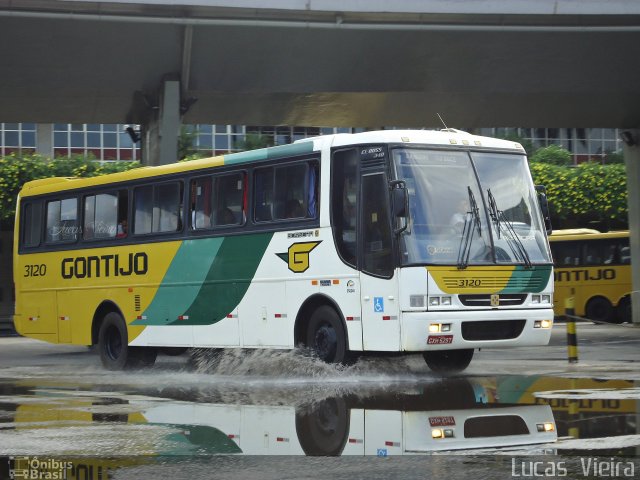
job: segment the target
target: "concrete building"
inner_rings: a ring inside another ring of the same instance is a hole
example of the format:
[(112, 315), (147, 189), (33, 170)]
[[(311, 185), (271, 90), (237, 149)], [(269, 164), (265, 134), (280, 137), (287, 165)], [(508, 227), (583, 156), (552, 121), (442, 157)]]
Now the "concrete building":
[[(0, 156), (16, 152), (36, 152), (49, 157), (90, 154), (98, 160), (141, 160), (141, 142), (134, 142), (126, 130), (128, 124), (74, 124), (64, 123), (46, 124), (24, 123), (0, 123)], [(515, 136), (531, 143), (534, 149), (551, 145), (558, 145), (570, 151), (575, 164), (590, 160), (606, 162), (607, 156), (613, 153), (621, 154), (623, 145), (618, 129), (606, 128), (478, 128), (473, 133), (495, 137)], [(220, 125), (184, 125), (185, 132), (193, 134), (193, 146), (199, 151), (209, 155), (217, 155), (239, 150), (247, 134), (257, 134), (271, 139), (274, 145), (286, 144), (305, 137), (337, 133), (361, 132), (362, 128)]]

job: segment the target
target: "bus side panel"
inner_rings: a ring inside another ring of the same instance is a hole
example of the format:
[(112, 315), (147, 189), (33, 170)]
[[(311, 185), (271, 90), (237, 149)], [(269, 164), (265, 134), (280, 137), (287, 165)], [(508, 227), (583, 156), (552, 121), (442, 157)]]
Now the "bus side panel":
[(19, 334), (47, 341), (54, 343), (58, 343), (58, 329), (56, 313), (56, 295), (55, 291), (43, 291), (39, 292), (20, 293), (21, 301), (16, 307), (15, 325)]
[(615, 308), (621, 299), (631, 292), (631, 268), (627, 265), (606, 265), (608, 266), (589, 267), (555, 268), (555, 274), (554, 311), (556, 315), (563, 315), (565, 311), (565, 300), (570, 297), (574, 297), (575, 311), (576, 316), (585, 316), (587, 304), (591, 298), (599, 296), (607, 298)]
[(14, 265), (14, 277), (16, 292), (16, 306), (15, 325), (18, 332), (23, 335), (55, 343), (58, 343), (58, 334), (56, 296), (55, 285), (53, 279), (57, 271), (53, 263), (47, 261), (46, 255), (36, 254), (30, 255), (17, 255)]

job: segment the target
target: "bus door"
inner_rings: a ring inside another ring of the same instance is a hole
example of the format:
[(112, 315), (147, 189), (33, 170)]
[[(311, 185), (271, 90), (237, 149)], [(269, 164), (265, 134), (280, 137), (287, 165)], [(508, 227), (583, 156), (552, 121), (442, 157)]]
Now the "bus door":
[(363, 346), (365, 350), (398, 351), (400, 346), (400, 330), (397, 276), (394, 275), (391, 225), (389, 207), (388, 183), (385, 173), (380, 171), (368, 171), (364, 169), (361, 176), (361, 216), (359, 241), (360, 269), (360, 283), (363, 337)]

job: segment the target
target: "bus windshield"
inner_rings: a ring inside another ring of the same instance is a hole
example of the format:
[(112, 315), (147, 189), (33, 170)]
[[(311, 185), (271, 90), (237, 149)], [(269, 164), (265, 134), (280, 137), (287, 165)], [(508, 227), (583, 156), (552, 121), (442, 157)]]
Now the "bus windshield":
[(469, 265), (551, 263), (543, 225), (524, 155), (402, 148), (393, 150), (393, 159), (397, 178), (406, 182), (409, 195), (410, 225), (401, 237), (402, 265), (430, 264), (443, 265), (458, 265), (461, 269)]

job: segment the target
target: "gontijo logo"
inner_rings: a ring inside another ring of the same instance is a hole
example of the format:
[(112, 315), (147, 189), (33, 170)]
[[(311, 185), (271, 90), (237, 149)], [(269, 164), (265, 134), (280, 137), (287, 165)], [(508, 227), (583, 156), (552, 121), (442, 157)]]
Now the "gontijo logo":
[(287, 253), (277, 253), (276, 255), (286, 262), (287, 262), (289, 270), (295, 273), (301, 273), (306, 271), (310, 265), (309, 256), (310, 252), (318, 246), (322, 241), (318, 241), (316, 242), (301, 242), (292, 244), (288, 249)]

